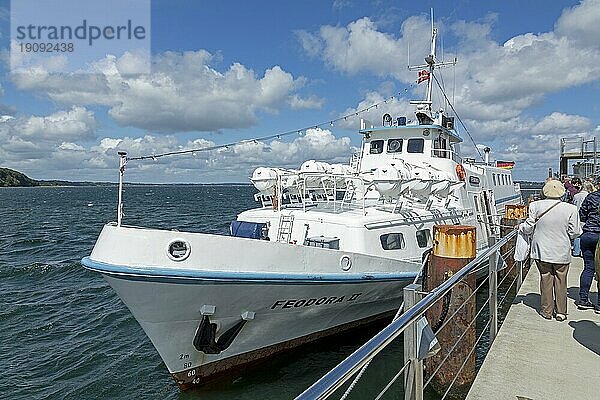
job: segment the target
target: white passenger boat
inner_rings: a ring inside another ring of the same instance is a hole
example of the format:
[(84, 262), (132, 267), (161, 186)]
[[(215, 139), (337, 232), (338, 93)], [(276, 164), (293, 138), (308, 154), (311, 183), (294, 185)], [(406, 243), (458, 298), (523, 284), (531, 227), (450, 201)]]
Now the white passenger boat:
[[(475, 163), (461, 158), (459, 148), (461, 140), (454, 127), (454, 118), (432, 110), (431, 95), (433, 83), (429, 78), (426, 99), (417, 102), (414, 121), (384, 115), (380, 128), (361, 120), (362, 148), (346, 167), (309, 160), (294, 170), (262, 167), (256, 170), (251, 179), (258, 191), (255, 197), (261, 207), (242, 212), (232, 224), (229, 236), (161, 230), (123, 225), (120, 198), (117, 223), (109, 223), (103, 229), (90, 256), (81, 260), (84, 266), (103, 275), (137, 319), (181, 389), (204, 383), (211, 378), (293, 347), (390, 314), (401, 305), (402, 288), (416, 277), (421, 267), (423, 254), (432, 246), (432, 227), (437, 224), (457, 224), (477, 226), (477, 249), (488, 247), (488, 237), (498, 232), (499, 221), (505, 205), (521, 203), (520, 191), (508, 171), (486, 162)], [(432, 29), (431, 55), (427, 57), (420, 76), (431, 76), (440, 64), (435, 57), (435, 29)]]

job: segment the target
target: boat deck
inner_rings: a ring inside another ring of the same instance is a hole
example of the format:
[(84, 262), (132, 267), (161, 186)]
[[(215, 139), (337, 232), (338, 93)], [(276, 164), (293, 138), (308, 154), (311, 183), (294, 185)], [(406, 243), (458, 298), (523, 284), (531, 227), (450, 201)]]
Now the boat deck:
[[(568, 276), (568, 319), (563, 322), (543, 319), (537, 312), (540, 304), (539, 287), (539, 274), (536, 267), (531, 268), (484, 362), (468, 395), (467, 400), (491, 399), (504, 400), (570, 399), (589, 400), (600, 398), (598, 383), (600, 379), (600, 316), (592, 310), (578, 310), (573, 301), (578, 298), (579, 276), (584, 265), (580, 258), (573, 258)], [(594, 303), (598, 295), (594, 281), (590, 298)]]

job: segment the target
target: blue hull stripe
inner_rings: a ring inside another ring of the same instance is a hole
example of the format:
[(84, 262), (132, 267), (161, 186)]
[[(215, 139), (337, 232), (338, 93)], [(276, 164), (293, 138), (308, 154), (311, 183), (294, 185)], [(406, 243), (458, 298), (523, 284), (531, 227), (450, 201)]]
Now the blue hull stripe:
[(516, 195), (511, 196), (499, 199), (495, 201), (495, 205), (501, 204), (501, 203), (512, 200), (516, 199), (521, 198), (521, 196), (520, 194), (516, 194)]
[(276, 283), (281, 284), (318, 283), (356, 283), (398, 281), (413, 280), (418, 272), (405, 271), (390, 273), (357, 274), (351, 273), (311, 274), (292, 274), (264, 272), (231, 272), (164, 268), (156, 267), (148, 268), (117, 265), (95, 261), (86, 256), (81, 262), (86, 269), (115, 277), (120, 279), (172, 283), (192, 283), (200, 281), (205, 281), (225, 283)]

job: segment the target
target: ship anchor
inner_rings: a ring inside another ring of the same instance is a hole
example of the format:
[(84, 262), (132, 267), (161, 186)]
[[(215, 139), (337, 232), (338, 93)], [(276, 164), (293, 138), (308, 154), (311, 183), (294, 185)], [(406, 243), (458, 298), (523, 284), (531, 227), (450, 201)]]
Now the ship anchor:
[(219, 354), (229, 347), (241, 331), (247, 322), (255, 317), (253, 312), (244, 312), (242, 316), (241, 320), (222, 334), (216, 339), (217, 324), (210, 321), (209, 315), (205, 314), (203, 315), (193, 340), (193, 344), (196, 349), (207, 354)]

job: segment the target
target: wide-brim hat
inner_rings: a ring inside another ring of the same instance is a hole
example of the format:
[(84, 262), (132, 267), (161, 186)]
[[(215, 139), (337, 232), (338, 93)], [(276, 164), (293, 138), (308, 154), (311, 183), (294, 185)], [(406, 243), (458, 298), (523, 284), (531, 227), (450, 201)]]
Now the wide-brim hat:
[(556, 180), (550, 180), (544, 185), (543, 190), (543, 195), (547, 198), (559, 198), (564, 195), (566, 191), (564, 185), (560, 181)]

